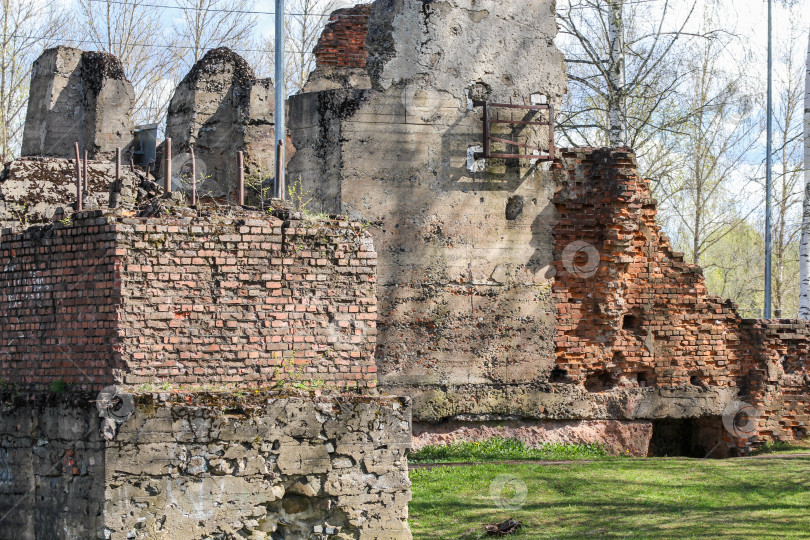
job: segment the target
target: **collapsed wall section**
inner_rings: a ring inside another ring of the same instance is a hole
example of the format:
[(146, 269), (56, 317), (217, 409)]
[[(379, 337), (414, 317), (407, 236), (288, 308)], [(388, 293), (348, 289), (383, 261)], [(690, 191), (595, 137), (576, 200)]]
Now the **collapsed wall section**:
[[(751, 444), (767, 439), (788, 440), (804, 438), (810, 415), (810, 378), (807, 361), (810, 322), (782, 320), (741, 320), (733, 303), (708, 294), (701, 268), (685, 262), (682, 254), (676, 253), (656, 222), (656, 201), (651, 198), (647, 181), (639, 178), (633, 153), (626, 149), (569, 149), (555, 165), (562, 185), (554, 200), (559, 216), (555, 229), (555, 266), (554, 295), (557, 306), (556, 366), (553, 380), (563, 386), (581, 386), (596, 397), (636, 389), (641, 396), (653, 388), (680, 388), (697, 396), (728, 390), (718, 408), (698, 408), (686, 416), (670, 409), (668, 416), (675, 418), (722, 416), (726, 432), (722, 438), (736, 444)], [(650, 412), (639, 401), (631, 402), (636, 417), (649, 417)], [(742, 427), (735, 424), (741, 411), (746, 415)]]
[(70, 223), (58, 223), (17, 234), (6, 231), (0, 244), (0, 378), (10, 384), (46, 389), (56, 380), (95, 389), (111, 383), (214, 383), (245, 382), (256, 386), (282, 381), (361, 389), (375, 387), (377, 375), (373, 355), (376, 336), (375, 253), (369, 235), (348, 222), (310, 220), (286, 216), (282, 219), (259, 213), (246, 213), (243, 217), (215, 216), (204, 218), (134, 218), (101, 214), (97, 211), (74, 214)]
[(105, 538), (111, 540), (169, 538), (362, 538), (411, 539), (407, 521), (410, 494), (406, 455), (410, 447), (410, 405), (405, 398), (293, 395), (257, 393), (242, 397), (231, 394), (121, 394), (124, 404), (117, 412), (114, 431), (103, 432), (96, 395), (62, 394), (39, 394), (28, 397), (1, 394), (0, 434), (4, 442), (0, 459), (0, 537), (66, 540), (77, 538)]

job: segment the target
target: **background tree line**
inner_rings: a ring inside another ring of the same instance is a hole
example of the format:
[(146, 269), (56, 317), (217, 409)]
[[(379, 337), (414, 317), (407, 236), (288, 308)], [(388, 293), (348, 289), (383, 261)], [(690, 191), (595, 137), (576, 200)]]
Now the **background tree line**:
[[(252, 0), (76, 0), (66, 3), (43, 0), (0, 0), (3, 23), (0, 38), (0, 155), (4, 163), (16, 158), (20, 147), (27, 103), (32, 63), (47, 48), (62, 44), (111, 53), (121, 59), (127, 76), (135, 88), (134, 124), (163, 123), (169, 101), (177, 85), (193, 64), (212, 48), (228, 46), (247, 59), (259, 77), (273, 76), (273, 2)], [(312, 51), (331, 11), (356, 2), (340, 0), (287, 0), (286, 38), (287, 62), (285, 67), (287, 93), (293, 93), (302, 87), (314, 65)]]
[[(559, 44), (565, 55), (570, 87), (559, 118), (562, 145), (631, 146), (637, 153), (641, 175), (649, 179), (659, 206), (659, 222), (686, 259), (703, 267), (711, 293), (736, 300), (744, 317), (762, 317), (764, 297), (764, 210), (766, 77), (764, 40), (767, 30), (764, 17), (754, 29), (763, 39), (752, 39), (752, 28), (739, 24), (754, 3), (713, 0), (563, 0), (558, 4)], [(775, 22), (772, 234), (773, 242), (773, 312), (784, 317), (797, 317), (799, 293), (799, 244), (804, 193), (803, 136), (807, 32), (801, 17), (804, 2), (776, 2), (781, 17)]]

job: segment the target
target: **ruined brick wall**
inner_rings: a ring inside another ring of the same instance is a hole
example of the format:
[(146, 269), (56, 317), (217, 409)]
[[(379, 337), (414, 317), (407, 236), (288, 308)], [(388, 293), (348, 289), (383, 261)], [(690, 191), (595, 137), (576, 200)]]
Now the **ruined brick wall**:
[(765, 438), (786, 440), (801, 439), (807, 436), (810, 428), (810, 335), (810, 322), (797, 320), (745, 320), (742, 327), (748, 336), (744, 343), (747, 353), (751, 358), (751, 369), (749, 373), (749, 386), (746, 399), (757, 411), (757, 433)]
[(318, 538), (411, 540), (407, 519), (410, 494), (406, 455), (410, 445), (410, 405), (406, 399), (252, 392), (243, 397), (231, 393), (137, 394), (124, 397), (114, 431), (103, 431), (95, 394), (41, 394), (24, 397), (0, 393), (0, 438), (0, 538), (147, 540), (162, 538)]
[(333, 12), (313, 51), (318, 67), (332, 66), (354, 68), (365, 68), (368, 55), (365, 45), (366, 38), (368, 31), (368, 21), (371, 9), (371, 4), (362, 4), (349, 8), (339, 9)]
[(125, 218), (118, 226), (123, 301), (120, 310), (120, 346), (123, 362), (131, 369), (125, 381), (135, 383), (167, 378), (184, 384), (206, 381), (235, 382), (262, 382), (285, 376), (320, 379), (341, 387), (371, 387), (377, 378), (373, 355), (376, 332), (375, 253), (369, 239), (347, 223), (251, 217), (244, 219), (231, 218), (142, 220)]
[(631, 386), (738, 386), (740, 377), (748, 368), (739, 347), (741, 321), (731, 302), (709, 295), (701, 269), (684, 261), (682, 254), (675, 253), (655, 221), (656, 203), (650, 196), (648, 183), (638, 176), (634, 155), (630, 151), (578, 149), (564, 152), (556, 167), (562, 174), (562, 186), (554, 198), (559, 218), (554, 226), (555, 262), (554, 296), (557, 308), (556, 362), (562, 377), (596, 387)]
[(554, 296), (557, 307), (556, 370), (552, 375), (553, 382), (581, 385), (596, 396), (616, 390), (648, 387), (711, 390), (727, 387), (734, 390), (735, 398), (751, 405), (755, 420), (750, 434), (765, 439), (791, 439), (804, 437), (810, 416), (810, 378), (807, 358), (810, 351), (810, 324), (803, 321), (777, 320), (741, 320), (733, 303), (708, 294), (701, 268), (684, 262), (682, 254), (676, 254), (656, 223), (656, 202), (651, 198), (647, 181), (638, 177), (634, 154), (626, 149), (578, 149), (565, 151), (554, 167), (560, 176), (561, 187), (554, 199), (559, 217), (554, 229), (555, 264)]
[(96, 388), (112, 382), (137, 383), (167, 381), (177, 383), (267, 383), (280, 380), (324, 383), (329, 386), (367, 388), (375, 386), (377, 377), (373, 354), (376, 336), (375, 254), (369, 236), (347, 222), (322, 222), (303, 219), (280, 219), (250, 212), (242, 218), (142, 218), (102, 217), (100, 211), (73, 215), (73, 222), (3, 236), (0, 248), (0, 380), (43, 388), (56, 379)]
[(6, 229), (0, 239), (0, 381), (48, 388), (49, 383), (57, 379), (74, 382), (85, 381), (102, 386), (112, 381), (112, 350), (116, 341), (117, 305), (120, 300), (120, 277), (117, 273), (116, 237), (114, 224), (92, 212), (74, 214), (74, 221), (69, 227), (59, 222), (50, 227), (33, 228), (21, 234), (12, 234)]

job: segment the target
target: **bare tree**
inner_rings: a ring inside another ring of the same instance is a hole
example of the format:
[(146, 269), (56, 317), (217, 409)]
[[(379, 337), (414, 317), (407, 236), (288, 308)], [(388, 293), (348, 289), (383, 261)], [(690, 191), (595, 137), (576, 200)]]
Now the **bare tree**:
[(808, 36), (808, 47), (805, 68), (806, 72), (804, 94), (803, 137), (804, 185), (804, 194), (801, 225), (801, 231), (799, 265), (800, 277), (799, 304), (799, 317), (806, 320), (810, 319), (810, 36)]
[(18, 153), (21, 142), (27, 104), (32, 64), (44, 49), (57, 43), (57, 37), (63, 41), (70, 36), (69, 18), (54, 3), (34, 2), (27, 0), (0, 0), (2, 11), (2, 36), (0, 36), (0, 159), (4, 162), (12, 160)]
[(785, 49), (780, 62), (778, 86), (781, 90), (777, 95), (774, 119), (775, 150), (773, 155), (775, 168), (773, 176), (773, 221), (772, 225), (773, 277), (772, 289), (774, 308), (784, 314), (789, 313), (792, 317), (797, 313), (796, 292), (797, 282), (796, 278), (797, 242), (801, 233), (799, 209), (802, 202), (803, 186), (800, 182), (804, 169), (802, 160), (803, 154), (802, 135), (804, 104), (802, 77), (803, 73), (803, 63), (795, 57), (794, 51), (800, 35), (798, 27), (794, 25), (790, 33), (786, 33)]
[(181, 14), (173, 23), (175, 32), (183, 48), (178, 51), (180, 57), (188, 69), (204, 55), (207, 50), (223, 46), (235, 49), (245, 48), (253, 42), (253, 34), (257, 24), (257, 15), (250, 13), (255, 8), (256, 0), (174, 0)]
[(683, 79), (680, 51), (694, 35), (686, 31), (697, 5), (695, 1), (689, 2), (687, 13), (674, 21), (674, 2), (663, 0), (641, 4), (622, 0), (569, 0), (559, 7), (560, 45), (565, 55), (569, 82), (569, 95), (558, 118), (559, 129), (568, 143), (591, 146), (628, 145), (636, 150), (642, 162), (656, 163), (656, 160), (644, 160), (644, 154), (650, 145), (661, 144), (660, 133), (676, 132), (688, 116), (673, 104)]
[(156, 3), (146, 0), (78, 0), (77, 11), (85, 34), (83, 38), (98, 50), (115, 55), (122, 61), (125, 72), (135, 89), (135, 100), (133, 119), (136, 123), (159, 123), (164, 117), (175, 79), (177, 39), (165, 32), (161, 18), (163, 13)]
[(749, 96), (745, 89), (745, 70), (743, 65), (734, 72), (729, 72), (730, 66), (726, 64), (720, 65), (720, 49), (725, 45), (717, 39), (707, 39), (700, 42), (702, 46), (693, 48), (684, 85), (689, 90), (679, 95), (684, 107), (690, 114), (679, 129), (674, 151), (681, 156), (682, 172), (672, 178), (659, 181), (656, 188), (670, 196), (664, 209), (676, 215), (679, 243), (694, 264), (703, 264), (703, 256), (716, 244), (721, 241), (752, 212), (740, 213), (738, 209), (742, 203), (740, 195), (755, 178), (740, 173), (748, 154), (756, 145), (762, 130), (760, 119), (753, 113)]

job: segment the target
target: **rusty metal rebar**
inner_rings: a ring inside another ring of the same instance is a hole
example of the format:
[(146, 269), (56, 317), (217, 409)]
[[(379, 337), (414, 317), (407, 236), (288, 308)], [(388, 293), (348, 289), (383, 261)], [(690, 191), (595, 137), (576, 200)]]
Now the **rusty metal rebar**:
[(120, 191), (121, 187), (120, 183), (121, 173), (121, 151), (120, 147), (116, 147), (116, 158), (115, 181), (115, 191)]
[(76, 196), (77, 200), (76, 207), (77, 212), (83, 211), (83, 194), (82, 185), (81, 162), (79, 146), (78, 142), (75, 142), (74, 145), (76, 160), (76, 174), (77, 178), (76, 191)]
[(245, 203), (244, 171), (244, 156), (242, 151), (239, 151), (237, 155), (238, 167), (238, 201), (239, 205), (244, 205)]
[(85, 194), (89, 193), (89, 185), (88, 162), (88, 151), (86, 150), (84, 151), (83, 174), (83, 180), (84, 180), (83, 184), (84, 192)]
[(190, 146), (191, 164), (192, 188), (192, 200), (191, 204), (196, 206), (197, 202), (196, 176), (196, 160), (193, 146)]

